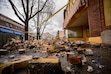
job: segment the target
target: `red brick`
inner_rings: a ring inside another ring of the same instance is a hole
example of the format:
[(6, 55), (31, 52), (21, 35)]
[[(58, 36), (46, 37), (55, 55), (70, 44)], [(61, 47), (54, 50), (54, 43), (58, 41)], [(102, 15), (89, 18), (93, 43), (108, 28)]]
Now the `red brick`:
[(99, 0), (95, 0), (91, 1), (93, 0), (88, 0), (88, 16), (89, 24), (89, 28), (91, 36), (100, 36), (101, 28), (101, 22), (100, 15), (100, 11), (99, 4), (100, 6)]

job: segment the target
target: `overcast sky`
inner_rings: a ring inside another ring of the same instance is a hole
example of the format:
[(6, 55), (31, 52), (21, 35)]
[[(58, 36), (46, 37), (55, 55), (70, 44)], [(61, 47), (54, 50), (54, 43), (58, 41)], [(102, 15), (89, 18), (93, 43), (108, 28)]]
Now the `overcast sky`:
[[(46, 30), (45, 28), (45, 32), (49, 32), (51, 34), (57, 34), (55, 33), (59, 30), (63, 30), (63, 26), (62, 28), (63, 22), (63, 10), (61, 11), (52, 18), (51, 19), (53, 24), (47, 25)], [(7, 7), (4, 5), (3, 7), (2, 5), (2, 9), (0, 6), (0, 13), (4, 14), (4, 15), (9, 17), (14, 20), (21, 23), (21, 22), (16, 16), (16, 14), (15, 16), (13, 10), (9, 9), (9, 7)], [(56, 6), (55, 11), (55, 12), (67, 3), (68, 0), (53, 0), (55, 3), (55, 8)], [(35, 31), (34, 30), (34, 32), (35, 32)]]
[[(47, 29), (46, 27), (45, 32), (48, 32), (52, 34), (57, 34), (55, 33), (59, 30), (63, 30), (63, 19), (64, 21), (63, 16), (64, 18), (63, 14), (63, 10), (61, 11), (52, 18), (51, 17), (53, 24), (51, 25), (47, 25)], [(55, 11), (59, 10), (60, 8), (64, 6), (67, 2), (67, 0), (54, 0), (56, 6)]]

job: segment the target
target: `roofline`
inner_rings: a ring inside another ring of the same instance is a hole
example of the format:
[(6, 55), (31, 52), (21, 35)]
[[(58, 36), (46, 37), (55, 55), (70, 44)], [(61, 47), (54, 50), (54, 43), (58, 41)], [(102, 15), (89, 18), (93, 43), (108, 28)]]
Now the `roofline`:
[[(8, 17), (3, 14), (0, 13), (0, 16), (2, 16), (16, 23), (22, 25), (20, 26), (24, 26), (24, 25)], [(10, 22), (9, 21), (9, 23), (10, 23)]]

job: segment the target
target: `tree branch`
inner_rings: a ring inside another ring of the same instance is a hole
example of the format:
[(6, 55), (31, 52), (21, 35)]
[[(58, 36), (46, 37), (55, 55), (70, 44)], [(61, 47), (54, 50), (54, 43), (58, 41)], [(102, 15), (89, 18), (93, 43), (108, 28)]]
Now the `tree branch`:
[(25, 21), (25, 18), (16, 7), (15, 8), (17, 11), (23, 18)]
[(11, 3), (12, 8), (14, 11), (14, 12), (19, 19), (24, 23), (24, 21), (18, 14), (16, 10), (16, 8), (12, 1), (10, 0), (9, 1), (10, 5)]
[(46, 0), (46, 1), (41, 9), (35, 13), (35, 14), (30, 17), (29, 16), (29, 20), (35, 16), (35, 15), (43, 10), (48, 0)]
[(21, 0), (22, 2), (23, 9), (25, 14), (26, 14), (26, 11), (25, 6), (23, 0)]
[(32, 13), (32, 10), (34, 6), (34, 2), (33, 4), (34, 1), (32, 1), (32, 3), (30, 15), (29, 17), (31, 17)]

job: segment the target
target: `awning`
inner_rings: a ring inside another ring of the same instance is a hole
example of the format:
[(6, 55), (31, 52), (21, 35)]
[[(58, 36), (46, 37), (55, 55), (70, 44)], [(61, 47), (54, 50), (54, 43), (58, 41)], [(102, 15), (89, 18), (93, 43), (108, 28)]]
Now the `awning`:
[(16, 31), (7, 29), (5, 28), (0, 28), (0, 32), (11, 33), (11, 34), (22, 35), (22, 36), (25, 35), (21, 32)]
[(4, 32), (13, 34), (14, 32), (15, 31), (3, 28), (0, 28), (0, 32)]
[(22, 35), (22, 32), (20, 32), (14, 31), (14, 34), (18, 35)]

